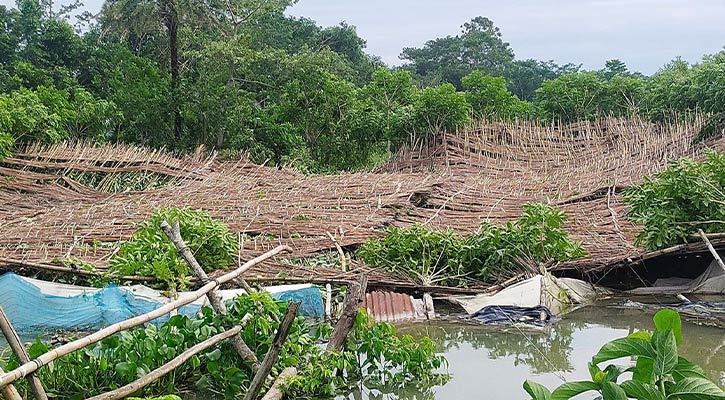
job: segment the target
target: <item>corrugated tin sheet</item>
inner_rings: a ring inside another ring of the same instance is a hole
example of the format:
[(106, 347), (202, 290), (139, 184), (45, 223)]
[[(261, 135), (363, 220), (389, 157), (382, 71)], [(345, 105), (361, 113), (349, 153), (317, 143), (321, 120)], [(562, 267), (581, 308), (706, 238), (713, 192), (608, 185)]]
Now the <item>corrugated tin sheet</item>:
[(425, 305), (422, 299), (416, 299), (409, 295), (392, 292), (382, 291), (373, 291), (366, 294), (363, 305), (371, 316), (377, 321), (382, 322), (394, 322), (414, 320), (422, 320), (426, 319)]

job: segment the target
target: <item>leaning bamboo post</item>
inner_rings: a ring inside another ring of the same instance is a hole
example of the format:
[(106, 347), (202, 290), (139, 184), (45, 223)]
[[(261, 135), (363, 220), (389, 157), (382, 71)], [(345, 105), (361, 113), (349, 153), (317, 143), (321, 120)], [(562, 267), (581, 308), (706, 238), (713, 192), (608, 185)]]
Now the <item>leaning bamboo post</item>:
[(361, 304), (365, 296), (367, 285), (367, 276), (362, 275), (358, 283), (352, 283), (348, 285), (346, 294), (343, 303), (343, 312), (334, 329), (327, 346), (327, 351), (339, 351), (343, 349), (348, 333), (353, 327)]
[[(179, 221), (175, 220), (173, 227), (169, 225), (167, 221), (163, 221), (160, 227), (172, 242), (182, 256), (189, 265), (196, 276), (203, 285), (210, 282), (209, 277), (200, 265), (187, 245), (181, 236), (180, 232)], [(260, 364), (255, 354), (244, 341), (240, 334), (231, 338), (230, 341), (238, 355), (251, 364), (254, 371), (259, 370)], [(212, 307), (218, 314), (223, 315), (227, 314), (227, 309), (221, 296), (215, 288), (206, 293), (206, 295)]]
[[(8, 385), (1, 388), (0, 392), (5, 400), (23, 400), (16, 388), (11, 384)], [(0, 373), (1, 375), (4, 371), (0, 366)]]
[(89, 400), (115, 400), (125, 398), (169, 373), (195, 355), (203, 351), (225, 339), (233, 337), (239, 334), (243, 328), (241, 324), (214, 336), (193, 346), (162, 366), (150, 372), (139, 379), (115, 390), (96, 396), (86, 399)]
[(337, 250), (340, 260), (341, 265), (341, 269), (344, 273), (348, 271), (347, 265), (347, 261), (346, 257), (342, 248), (335, 238), (330, 232), (326, 232), (327, 235), (331, 240)]
[(710, 241), (707, 236), (703, 231), (702, 229), (698, 229), (698, 233), (701, 239), (704, 241), (708, 248), (720, 267), (724, 272), (725, 270), (725, 264), (718, 254), (717, 252)]
[(256, 399), (273, 367), (276, 362), (284, 344), (287, 339), (300, 306), (300, 303), (290, 302), (284, 317), (277, 330), (274, 340), (263, 361), (260, 368), (256, 373), (244, 397), (245, 400), (254, 400)]
[[(30, 362), (30, 358), (26, 350), (21, 342), (17, 333), (8, 318), (1, 305), (0, 308), (0, 329), (5, 337), (10, 347), (20, 363), (26, 363)], [(34, 374), (31, 374), (26, 377), (30, 387), (37, 400), (48, 400), (47, 395), (38, 376)]]
[(287, 367), (278, 375), (270, 389), (267, 392), (261, 400), (282, 400), (284, 396), (284, 392), (282, 389), (282, 387), (286, 381), (293, 377), (297, 375), (297, 369), (294, 367)]
[(92, 344), (100, 341), (121, 331), (138, 326), (163, 316), (174, 310), (191, 303), (202, 297), (211, 290), (227, 282), (234, 280), (255, 265), (278, 254), (292, 250), (289, 246), (283, 245), (275, 248), (253, 259), (248, 261), (239, 268), (209, 282), (196, 291), (192, 292), (186, 296), (147, 313), (109, 326), (85, 337), (55, 348), (7, 373), (0, 374), (0, 388), (28, 375), (43, 366), (63, 356)]

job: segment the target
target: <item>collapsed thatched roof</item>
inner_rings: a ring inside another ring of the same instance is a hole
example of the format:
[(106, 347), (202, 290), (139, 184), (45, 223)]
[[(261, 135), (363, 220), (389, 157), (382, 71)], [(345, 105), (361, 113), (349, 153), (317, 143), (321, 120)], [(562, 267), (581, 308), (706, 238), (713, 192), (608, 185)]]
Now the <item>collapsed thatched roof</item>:
[[(632, 245), (638, 228), (626, 220), (620, 190), (665, 167), (669, 159), (685, 156), (700, 157), (705, 145), (692, 143), (701, 123), (660, 126), (639, 121), (608, 119), (593, 124), (585, 123), (559, 128), (486, 124), (463, 133), (439, 135), (430, 145), (401, 151), (392, 161), (373, 172), (322, 176), (305, 176), (290, 170), (260, 166), (242, 161), (235, 163), (218, 162), (200, 152), (187, 156), (176, 156), (163, 152), (118, 145), (96, 146), (83, 145), (31, 146), (0, 163), (0, 258), (44, 262), (71, 255), (104, 266), (114, 249), (101, 243), (128, 239), (139, 221), (146, 219), (155, 209), (168, 206), (202, 208), (230, 225), (233, 230), (254, 236), (243, 245), (243, 259), (283, 242), (295, 248), (295, 256), (306, 256), (334, 246), (327, 233), (335, 235), (342, 246), (358, 245), (387, 226), (420, 223), (461, 232), (472, 232), (484, 221), (499, 223), (517, 218), (525, 202), (550, 202), (562, 208), (570, 216), (566, 228), (574, 239), (582, 240), (589, 256), (575, 263), (579, 268), (594, 269), (644, 254)], [(141, 173), (164, 180), (164, 188), (135, 192), (110, 193), (84, 185), (74, 178), (93, 175), (96, 188), (110, 187), (108, 174)], [(341, 277), (335, 269), (295, 267), (275, 262), (259, 268), (253, 273), (270, 279), (283, 274), (304, 279)], [(401, 281), (378, 272), (370, 281)], [(723, 139), (708, 142), (710, 146), (723, 147)]]

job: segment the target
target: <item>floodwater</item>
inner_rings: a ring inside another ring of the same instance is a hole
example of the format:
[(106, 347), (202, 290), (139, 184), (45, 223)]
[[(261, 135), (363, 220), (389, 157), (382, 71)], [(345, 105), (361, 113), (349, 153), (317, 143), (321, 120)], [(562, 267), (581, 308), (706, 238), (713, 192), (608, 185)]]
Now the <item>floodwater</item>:
[[(350, 395), (344, 399), (397, 400), (483, 400), (492, 399), (525, 400), (530, 399), (522, 389), (523, 380), (530, 379), (552, 388), (566, 381), (589, 379), (587, 363), (606, 341), (626, 336), (636, 330), (653, 330), (652, 316), (655, 310), (637, 310), (602, 307), (597, 306), (577, 310), (542, 331), (523, 331), (510, 327), (504, 331), (458, 323), (441, 322), (430, 325), (401, 326), (400, 331), (414, 335), (427, 335), (439, 344), (441, 352), (448, 359), (451, 378), (444, 386), (424, 389), (410, 387), (394, 390), (388, 393), (366, 389)], [(680, 354), (703, 367), (713, 381), (725, 387), (725, 330), (712, 327), (683, 322), (683, 342), (679, 348)], [(627, 360), (615, 360), (616, 364), (625, 365)], [(596, 398), (582, 395), (576, 399)]]

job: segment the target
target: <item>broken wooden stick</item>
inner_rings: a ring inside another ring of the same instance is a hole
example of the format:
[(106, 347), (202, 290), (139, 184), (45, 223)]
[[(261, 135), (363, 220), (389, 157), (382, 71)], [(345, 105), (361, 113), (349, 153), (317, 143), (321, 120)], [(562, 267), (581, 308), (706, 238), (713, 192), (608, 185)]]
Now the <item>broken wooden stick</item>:
[(262, 399), (263, 400), (282, 400), (284, 396), (284, 393), (282, 389), (282, 385), (289, 379), (297, 375), (297, 369), (294, 367), (287, 367), (278, 375), (273, 384)]
[[(16, 389), (12, 384), (8, 384), (8, 385), (1, 388), (0, 392), (5, 400), (23, 400), (19, 393)], [(4, 373), (3, 369), (0, 366), (0, 374)]]
[[(161, 224), (161, 228), (172, 242), (185, 260), (189, 265), (196, 276), (202, 284), (206, 284), (210, 281), (208, 276), (195, 258), (193, 254), (181, 236), (180, 232), (179, 221), (175, 220), (172, 228), (165, 220)], [(251, 364), (253, 370), (258, 370), (260, 365), (259, 361), (254, 353), (244, 341), (240, 334), (231, 338), (230, 341), (238, 355)], [(219, 314), (223, 315), (227, 314), (227, 309), (219, 293), (216, 288), (209, 291), (206, 295), (213, 309)]]
[(260, 367), (257, 371), (244, 397), (245, 400), (254, 400), (256, 399), (273, 367), (276, 362), (284, 344), (286, 341), (295, 319), (301, 303), (290, 302), (284, 317), (277, 330), (277, 332), (271, 346), (264, 359)]
[(725, 271), (725, 264), (718, 254), (717, 252), (710, 241), (707, 236), (703, 231), (702, 229), (698, 229), (698, 233), (701, 239), (704, 241), (708, 248), (720, 267), (721, 268)]
[(327, 235), (331, 240), (336, 248), (339, 255), (341, 266), (341, 268), (343, 272), (347, 272), (348, 271), (347, 264), (347, 260), (343, 250), (333, 235), (328, 232), (326, 232)]
[(344, 347), (346, 339), (350, 331), (354, 326), (358, 311), (365, 296), (367, 285), (367, 276), (362, 274), (358, 283), (352, 283), (347, 286), (347, 291), (343, 303), (343, 309), (342, 314), (335, 327), (329, 341), (326, 351), (341, 351)]
[(96, 396), (86, 399), (89, 400), (112, 400), (123, 399), (144, 387), (169, 373), (189, 359), (193, 356), (203, 351), (225, 339), (233, 337), (239, 334), (243, 328), (241, 324), (214, 336), (193, 346), (162, 366), (150, 372), (139, 379), (115, 390)]
[(0, 373), (0, 389), (5, 386), (34, 372), (40, 368), (61, 357), (100, 341), (121, 331), (138, 326), (163, 316), (174, 310), (198, 300), (211, 290), (216, 288), (225, 283), (232, 281), (254, 266), (280, 253), (292, 251), (289, 246), (282, 245), (271, 250), (246, 262), (239, 268), (209, 282), (198, 289), (177, 300), (170, 302), (163, 306), (149, 312), (109, 326), (89, 335), (53, 349), (11, 371)]
[[(0, 307), (0, 329), (14, 354), (20, 363), (26, 363), (30, 362), (30, 358), (26, 350), (20, 340), (18, 335), (1, 306)], [(30, 374), (26, 378), (31, 389), (37, 400), (49, 400), (40, 380), (35, 374)]]

